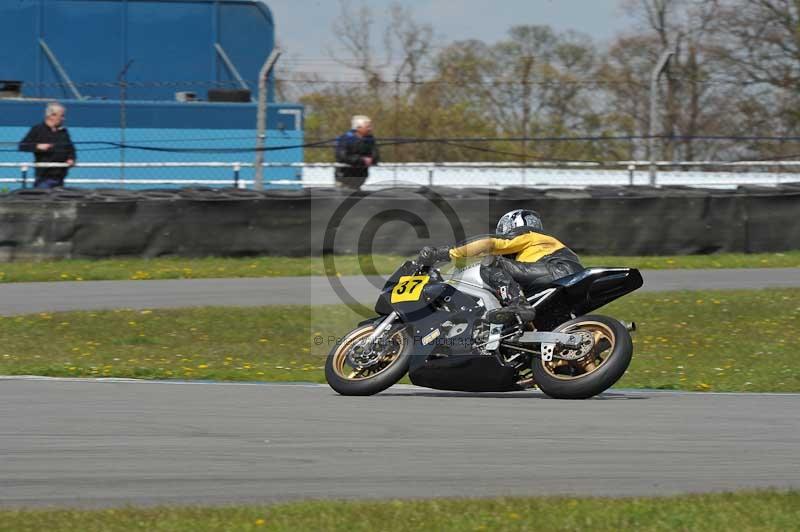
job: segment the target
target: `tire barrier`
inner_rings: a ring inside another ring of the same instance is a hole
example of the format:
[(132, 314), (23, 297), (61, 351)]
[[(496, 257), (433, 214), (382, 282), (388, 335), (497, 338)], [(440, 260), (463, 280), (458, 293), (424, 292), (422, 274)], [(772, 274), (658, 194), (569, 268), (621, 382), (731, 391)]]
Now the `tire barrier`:
[(99, 258), (115, 256), (237, 256), (260, 255), (302, 256), (323, 254), (379, 253), (414, 254), (423, 244), (446, 245), (458, 237), (491, 233), (499, 216), (515, 208), (532, 208), (542, 215), (547, 230), (581, 254), (606, 255), (660, 255), (726, 252), (776, 252), (800, 248), (800, 183), (772, 187), (742, 187), (726, 190), (673, 187), (591, 187), (579, 190), (514, 188), (501, 189), (397, 188), (348, 194), (337, 189), (253, 190), (203, 188), (135, 191), (106, 189), (21, 190), (0, 195), (0, 257), (1, 261), (70, 258)]

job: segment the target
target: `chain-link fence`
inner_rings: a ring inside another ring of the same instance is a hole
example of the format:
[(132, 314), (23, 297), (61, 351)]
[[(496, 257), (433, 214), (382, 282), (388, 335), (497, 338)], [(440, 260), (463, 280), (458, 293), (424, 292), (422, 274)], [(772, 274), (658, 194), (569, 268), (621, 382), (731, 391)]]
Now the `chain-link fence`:
[[(600, 167), (544, 167), (485, 163), (391, 163), (373, 168), (362, 188), (369, 189), (427, 186), (458, 188), (468, 187), (497, 189), (521, 187), (552, 188), (580, 188), (596, 186), (645, 186), (651, 184), (650, 162), (621, 161)], [(79, 163), (71, 172), (66, 186), (86, 188), (140, 188), (212, 187), (255, 188), (252, 163), (209, 161), (193, 162), (128, 162), (123, 169), (120, 163)], [(773, 186), (800, 182), (800, 162), (775, 162), (747, 162), (756, 170), (763, 165), (783, 165), (784, 171), (716, 171), (674, 170), (672, 163), (660, 163), (656, 181), (658, 186), (677, 186), (729, 188), (746, 185)], [(264, 164), (266, 188), (335, 187), (335, 165), (330, 163), (290, 163), (268, 162)], [(35, 164), (0, 162), (0, 190), (32, 187)], [(124, 172), (128, 179), (83, 177), (91, 173), (114, 175)], [(707, 163), (703, 166), (733, 167), (721, 162), (714, 164)], [(290, 178), (282, 178), (279, 173), (290, 173)], [(40, 166), (66, 166), (46, 163)], [(202, 176), (211, 173), (217, 174), (211, 177)]]
[[(67, 94), (69, 98), (59, 100), (66, 108), (66, 125), (77, 153), (78, 165), (69, 171), (67, 184), (135, 188), (162, 186), (177, 186), (204, 183), (214, 186), (230, 185), (236, 179), (253, 182), (257, 140), (257, 106), (250, 91), (231, 88), (218, 83), (156, 83), (114, 83), (71, 84), (80, 98)], [(21, 186), (24, 172), (18, 164), (33, 162), (32, 154), (19, 152), (19, 144), (32, 125), (42, 122), (46, 106), (59, 91), (68, 91), (62, 83), (44, 86), (16, 86), (14, 91), (0, 91), (0, 180), (7, 189)], [(295, 163), (304, 161), (303, 111), (301, 105), (270, 103), (267, 108), (264, 147), (267, 162)], [(264, 175), (265, 180), (296, 180), (301, 177), (296, 169), (275, 166)], [(175, 100), (147, 99), (147, 90), (175, 91)], [(34, 168), (29, 168), (29, 183), (33, 181)], [(238, 162), (239, 172), (233, 172)]]
[[(301, 104), (269, 104), (264, 156), (267, 186), (333, 186), (335, 137), (348, 130), (352, 114), (372, 115), (383, 163), (372, 169), (366, 187), (390, 186), (401, 183), (461, 187), (651, 185), (655, 170), (662, 185), (730, 186), (740, 184), (777, 184), (799, 180), (800, 137), (788, 135), (719, 134), (706, 129), (695, 135), (646, 134), (647, 120), (634, 123), (588, 120), (601, 116), (604, 94), (600, 81), (529, 83), (537, 90), (578, 90), (586, 97), (580, 110), (564, 109), (560, 127), (553, 127), (553, 110), (526, 118), (536, 126), (517, 128), (513, 111), (506, 120), (494, 117), (486, 102), (476, 100), (472, 108), (448, 97), (456, 85), (449, 81), (365, 82), (276, 78), (276, 95)], [(29, 87), (0, 99), (0, 188), (13, 189), (33, 182), (32, 156), (18, 151), (18, 144), (32, 124), (40, 122), (47, 101), (60, 94), (67, 109), (67, 124), (78, 153), (78, 165), (69, 171), (67, 186), (146, 188), (188, 186), (253, 186), (257, 140), (255, 96), (229, 84), (214, 82), (107, 82)], [(146, 99), (152, 90), (175, 92), (175, 101)], [(654, 137), (659, 163), (651, 167), (649, 143)], [(509, 82), (492, 90), (515, 90), (526, 86)], [(690, 152), (691, 158), (676, 157)]]

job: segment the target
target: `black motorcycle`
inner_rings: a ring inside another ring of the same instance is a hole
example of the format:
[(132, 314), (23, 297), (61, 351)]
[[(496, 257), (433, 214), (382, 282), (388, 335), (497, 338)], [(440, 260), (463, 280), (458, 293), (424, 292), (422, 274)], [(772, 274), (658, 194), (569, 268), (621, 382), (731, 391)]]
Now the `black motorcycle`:
[(328, 384), (341, 395), (372, 395), (387, 389), (408, 374), (412, 384), (435, 389), (480, 392), (519, 391), (537, 386), (549, 397), (567, 399), (585, 399), (601, 393), (613, 385), (623, 376), (631, 360), (633, 349), (630, 333), (636, 327), (606, 316), (586, 314), (642, 286), (643, 280), (638, 270), (626, 268), (590, 268), (535, 288), (527, 299), (537, 314), (533, 321), (525, 322), (518, 318), (506, 323), (491, 323), (486, 314), (502, 305), (481, 278), (478, 263), (456, 271), (445, 279), (439, 270), (408, 260), (388, 279), (375, 306), (376, 317), (362, 322), (333, 348), (326, 361), (325, 372)]

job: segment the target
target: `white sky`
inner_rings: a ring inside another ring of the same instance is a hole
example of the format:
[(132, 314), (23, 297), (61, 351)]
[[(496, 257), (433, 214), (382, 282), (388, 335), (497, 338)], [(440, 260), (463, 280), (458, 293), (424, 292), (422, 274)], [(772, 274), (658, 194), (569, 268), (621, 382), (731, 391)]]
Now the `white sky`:
[[(400, 0), (401, 5), (411, 8), (417, 21), (432, 24), (440, 45), (455, 40), (474, 38), (490, 43), (502, 39), (511, 26), (520, 24), (549, 25), (558, 31), (573, 30), (587, 34), (602, 44), (608, 43), (616, 33), (633, 27), (636, 22), (625, 12), (623, 0)], [(277, 40), (286, 52), (280, 62), (293, 71), (317, 72), (322, 75), (341, 77), (345, 69), (330, 59), (330, 55), (339, 48), (331, 27), (340, 14), (340, 0), (265, 0), (273, 12), (277, 30)], [(375, 20), (375, 33), (379, 34), (388, 15), (388, 7), (393, 0), (349, 0), (356, 7), (363, 1), (371, 7)]]

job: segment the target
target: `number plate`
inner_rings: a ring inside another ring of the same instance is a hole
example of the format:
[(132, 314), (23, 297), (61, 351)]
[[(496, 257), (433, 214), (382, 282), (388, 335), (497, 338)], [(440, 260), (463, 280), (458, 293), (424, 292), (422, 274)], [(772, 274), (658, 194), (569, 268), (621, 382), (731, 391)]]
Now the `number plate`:
[(413, 301), (418, 301), (421, 296), (422, 290), (429, 281), (429, 276), (402, 276), (392, 291), (391, 302), (393, 303)]

